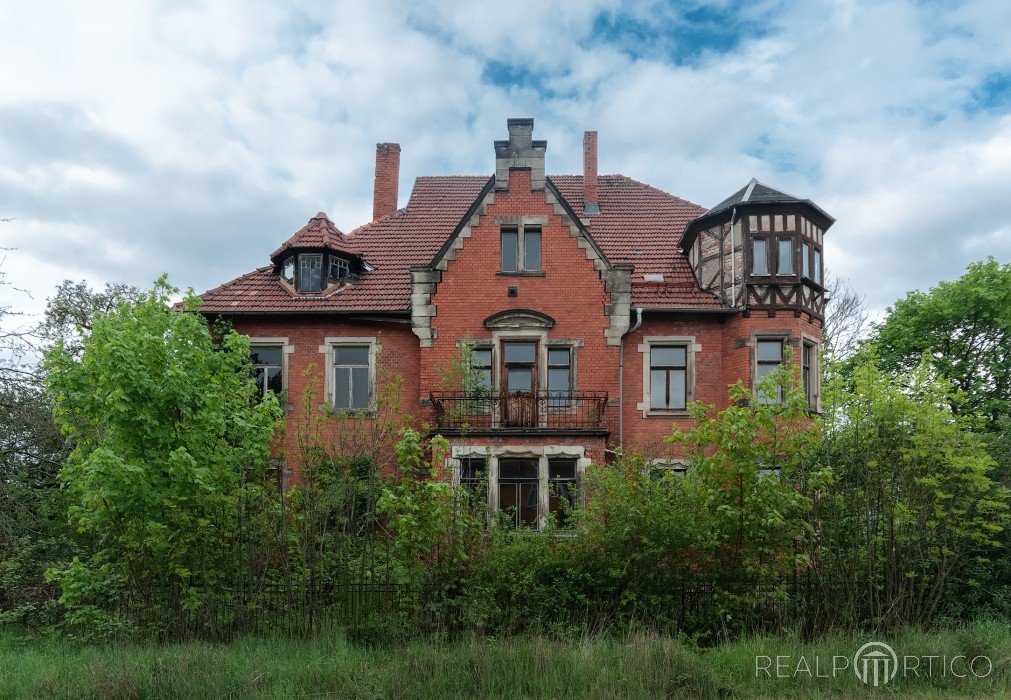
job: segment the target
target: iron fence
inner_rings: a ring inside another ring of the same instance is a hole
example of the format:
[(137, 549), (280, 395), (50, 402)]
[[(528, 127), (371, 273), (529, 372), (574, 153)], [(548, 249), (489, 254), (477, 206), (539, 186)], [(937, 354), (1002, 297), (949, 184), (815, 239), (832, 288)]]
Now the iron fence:
[(460, 393), (434, 392), (430, 394), (436, 428), (463, 430), (498, 429), (599, 430), (604, 428), (603, 420), (608, 398), (608, 393), (592, 392), (514, 392), (476, 392)]

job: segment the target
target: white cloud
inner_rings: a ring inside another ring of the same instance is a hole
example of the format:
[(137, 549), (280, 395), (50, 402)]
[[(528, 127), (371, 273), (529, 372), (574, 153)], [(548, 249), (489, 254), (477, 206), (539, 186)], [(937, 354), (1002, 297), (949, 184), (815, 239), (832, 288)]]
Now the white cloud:
[[(391, 1), (320, 4), (221, 1), (204, 4), (42, 2), (4, 7), (6, 35), (0, 46), (0, 83), (0, 215), (18, 218), (0, 227), (0, 246), (16, 246), (7, 270), (41, 301), (62, 277), (147, 283), (166, 270), (177, 284), (205, 289), (253, 268), (313, 213), (324, 208), (345, 231), (369, 219), (374, 143), (391, 139), (403, 143), (401, 204), (417, 174), (491, 172), (493, 139), (502, 137), (508, 116), (535, 116), (538, 136), (549, 140), (549, 170), (578, 173), (582, 129), (599, 129), (602, 172), (622, 172), (703, 204), (713, 204), (754, 176), (801, 196), (811, 196), (839, 219), (829, 236), (827, 263), (864, 289), (879, 310), (905, 291), (959, 275), (967, 262), (990, 254), (1011, 259), (1011, 237), (1001, 205), (1011, 187), (1011, 98), (984, 90), (994, 75), (1011, 74), (1011, 3), (979, 0), (948, 8), (905, 0), (762, 3), (697, 3), (722, 12), (714, 22), (722, 47), (697, 46), (682, 65), (666, 54), (699, 39), (683, 17), (666, 5), (628, 2), (622, 11), (663, 31), (613, 42), (591, 33), (606, 4), (529, 0), (517, 3), (403, 3)], [(484, 71), (494, 60), (534, 83), (494, 86)]]

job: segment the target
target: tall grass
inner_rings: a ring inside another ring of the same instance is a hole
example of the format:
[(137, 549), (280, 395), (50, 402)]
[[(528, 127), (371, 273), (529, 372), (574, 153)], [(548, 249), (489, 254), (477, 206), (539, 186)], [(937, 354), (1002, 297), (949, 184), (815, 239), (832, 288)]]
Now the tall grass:
[(871, 697), (882, 694), (910, 698), (1001, 698), (1011, 696), (1011, 628), (1004, 624), (978, 623), (959, 629), (930, 634), (910, 632), (890, 640), (899, 654), (988, 655), (995, 665), (988, 679), (944, 677), (895, 679), (886, 689), (868, 688), (849, 671), (833, 679), (756, 677), (754, 656), (765, 655), (831, 659), (833, 654), (850, 656), (867, 639), (836, 637), (809, 644), (785, 637), (749, 638), (705, 650), (683, 640), (646, 635), (620, 639), (601, 637), (565, 641), (543, 637), (468, 638), (452, 642), (418, 641), (375, 649), (357, 647), (338, 635), (310, 640), (247, 638), (225, 645), (191, 643), (174, 645), (124, 644), (81, 647), (65, 641), (0, 635), (0, 698), (228, 698), (253, 697), (422, 698), (491, 697), (518, 698), (630, 698)]

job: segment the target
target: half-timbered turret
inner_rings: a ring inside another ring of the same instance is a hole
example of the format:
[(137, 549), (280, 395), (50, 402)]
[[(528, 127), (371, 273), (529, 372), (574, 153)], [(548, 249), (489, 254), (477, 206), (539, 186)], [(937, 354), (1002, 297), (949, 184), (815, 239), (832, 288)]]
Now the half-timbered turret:
[(688, 257), (700, 286), (718, 295), (730, 306), (750, 310), (791, 310), (797, 313), (806, 312), (817, 318), (824, 318), (824, 298), (823, 240), (825, 232), (835, 220), (811, 201), (797, 198), (752, 179), (746, 186), (689, 224), (681, 240), (682, 249)]

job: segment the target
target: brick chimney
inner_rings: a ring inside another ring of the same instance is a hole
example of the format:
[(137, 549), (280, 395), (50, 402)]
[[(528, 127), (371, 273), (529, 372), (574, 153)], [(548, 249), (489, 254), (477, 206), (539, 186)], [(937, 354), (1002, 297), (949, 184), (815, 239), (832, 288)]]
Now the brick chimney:
[(583, 179), (584, 201), (584, 215), (592, 215), (599, 214), (597, 177), (598, 173), (597, 131), (585, 131), (583, 142)]
[(376, 149), (376, 158), (373, 211), (373, 221), (377, 220), (390, 214), (397, 210), (400, 156), (401, 146), (396, 143), (378, 143)]

